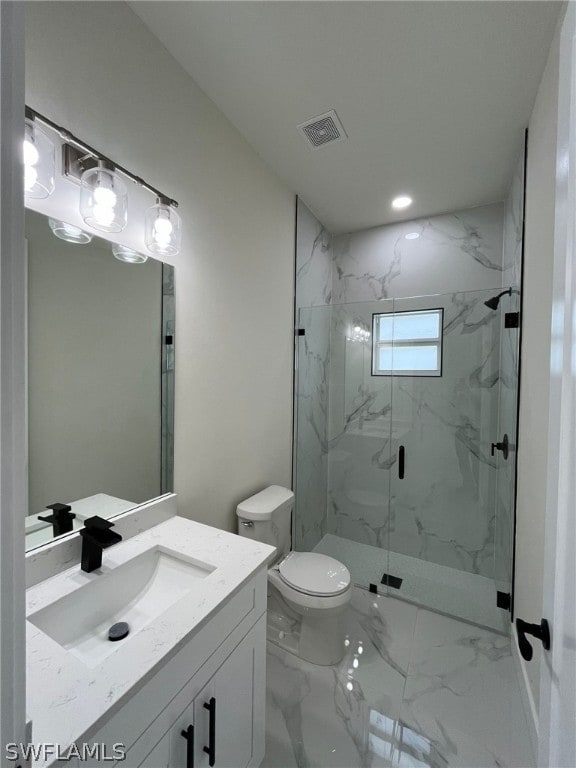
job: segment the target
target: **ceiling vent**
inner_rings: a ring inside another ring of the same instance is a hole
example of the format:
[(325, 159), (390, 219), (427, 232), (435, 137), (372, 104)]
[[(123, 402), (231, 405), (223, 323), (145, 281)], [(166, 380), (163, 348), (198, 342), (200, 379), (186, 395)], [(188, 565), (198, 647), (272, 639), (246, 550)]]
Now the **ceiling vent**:
[(298, 126), (298, 130), (307, 140), (312, 149), (316, 149), (329, 143), (333, 143), (345, 140), (347, 136), (341, 123), (335, 111), (332, 110), (328, 112), (313, 118)]

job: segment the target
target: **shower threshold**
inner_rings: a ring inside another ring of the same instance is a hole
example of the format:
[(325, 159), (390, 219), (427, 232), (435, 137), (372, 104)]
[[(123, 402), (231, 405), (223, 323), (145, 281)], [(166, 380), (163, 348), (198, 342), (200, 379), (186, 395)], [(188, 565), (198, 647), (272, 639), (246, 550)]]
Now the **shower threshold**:
[[(344, 563), (350, 571), (352, 580), (356, 585), (368, 588), (370, 584), (376, 584), (380, 593), (388, 591), (395, 597), (508, 634), (510, 630), (510, 613), (497, 607), (496, 585), (492, 579), (402, 554), (391, 552), (369, 545), (356, 542), (331, 534), (326, 534), (313, 551), (334, 557)], [(399, 588), (391, 588), (381, 583), (383, 572), (393, 575), (402, 582)]]

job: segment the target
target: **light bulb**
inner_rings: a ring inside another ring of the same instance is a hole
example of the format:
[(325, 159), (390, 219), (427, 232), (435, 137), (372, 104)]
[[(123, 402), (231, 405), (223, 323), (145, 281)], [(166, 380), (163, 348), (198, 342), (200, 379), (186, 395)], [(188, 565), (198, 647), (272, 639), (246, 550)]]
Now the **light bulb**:
[(31, 139), (27, 137), (23, 143), (23, 158), (25, 166), (29, 167), (34, 165), (38, 162), (39, 158), (39, 153)]
[(93, 194), (95, 203), (103, 207), (113, 208), (117, 201), (117, 196), (113, 190), (101, 184), (95, 189)]
[(54, 144), (32, 119), (28, 117), (25, 121), (25, 133), (22, 148), (24, 168), (24, 191), (27, 198), (39, 199), (48, 197), (55, 189), (55, 155)]
[(173, 226), (171, 222), (167, 219), (159, 216), (156, 220), (154, 227), (157, 234), (165, 237), (170, 235), (173, 230)]
[(359, 333), (361, 330), (360, 326), (355, 326), (354, 329), (355, 333)]
[(102, 205), (96, 204), (93, 208), (93, 216), (97, 223), (104, 227), (108, 228), (113, 223), (115, 214), (113, 207), (106, 205)]

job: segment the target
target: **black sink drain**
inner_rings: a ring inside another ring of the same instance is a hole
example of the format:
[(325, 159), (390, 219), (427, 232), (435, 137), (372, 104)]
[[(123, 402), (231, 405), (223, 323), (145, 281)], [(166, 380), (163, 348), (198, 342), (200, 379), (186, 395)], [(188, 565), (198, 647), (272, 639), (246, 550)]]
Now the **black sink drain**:
[(124, 622), (118, 622), (111, 626), (108, 633), (108, 639), (113, 642), (119, 641), (125, 638), (129, 634), (130, 630), (128, 623)]

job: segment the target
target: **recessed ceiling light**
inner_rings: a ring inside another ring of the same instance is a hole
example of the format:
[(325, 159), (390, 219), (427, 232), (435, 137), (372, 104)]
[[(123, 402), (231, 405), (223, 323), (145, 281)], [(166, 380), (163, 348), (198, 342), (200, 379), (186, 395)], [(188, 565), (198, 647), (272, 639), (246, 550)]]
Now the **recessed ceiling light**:
[(404, 196), (399, 196), (393, 199), (392, 203), (392, 207), (397, 210), (401, 210), (406, 208), (410, 206), (413, 202), (411, 197), (403, 195)]
[(420, 236), (421, 235), (417, 232), (410, 232), (405, 235), (405, 239), (410, 240), (414, 240), (419, 238)]

